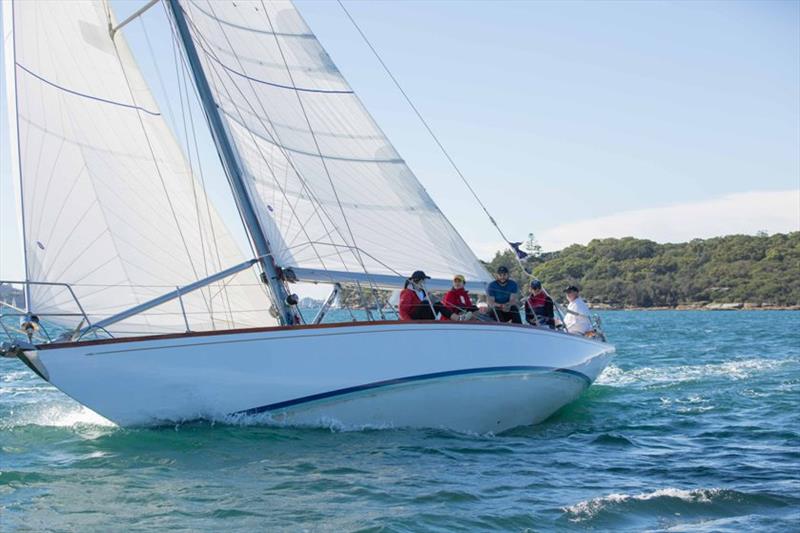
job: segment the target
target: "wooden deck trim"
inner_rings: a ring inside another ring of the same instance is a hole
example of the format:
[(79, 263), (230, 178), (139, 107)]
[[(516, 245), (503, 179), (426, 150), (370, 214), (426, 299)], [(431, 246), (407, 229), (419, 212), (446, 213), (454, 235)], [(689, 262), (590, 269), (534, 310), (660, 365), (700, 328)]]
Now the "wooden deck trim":
[(81, 347), (129, 342), (141, 342), (159, 340), (194, 338), (239, 334), (277, 332), (282, 331), (301, 331), (348, 327), (360, 327), (420, 324), (451, 325), (455, 326), (462, 325), (474, 326), (479, 325), (487, 325), (529, 328), (534, 326), (519, 324), (493, 322), (467, 321), (461, 322), (446, 320), (419, 320), (411, 321), (389, 320), (366, 322), (347, 322), (323, 324), (315, 324), (288, 326), (271, 326), (190, 332), (153, 335), (80, 341), (58, 342), (37, 345), (38, 350)]

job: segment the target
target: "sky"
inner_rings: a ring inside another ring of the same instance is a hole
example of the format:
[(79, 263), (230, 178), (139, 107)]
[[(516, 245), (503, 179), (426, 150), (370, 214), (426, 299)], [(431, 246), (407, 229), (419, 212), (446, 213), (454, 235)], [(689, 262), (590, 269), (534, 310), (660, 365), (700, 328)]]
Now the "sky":
[[(546, 251), (594, 238), (632, 236), (670, 242), (734, 233), (800, 231), (800, 1), (681, 2), (365, 1), (343, 1), (509, 238), (522, 241), (532, 232)], [(433, 198), (480, 258), (489, 258), (504, 245), (501, 239), (335, 2), (298, 0), (298, 7), (335, 62)], [(164, 111), (175, 79), (163, 75), (166, 92), (161, 92), (156, 67), (172, 45), (160, 5), (123, 30)], [(0, 279), (21, 276), (21, 262), (8, 158), (7, 111), (3, 104), (0, 125)], [(227, 219), (241, 232), (224, 179), (220, 173), (211, 190)], [(111, 2), (119, 20), (144, 4), (144, 0)], [(154, 64), (142, 30), (143, 24), (158, 59)], [(172, 72), (170, 63), (161, 64), (161, 74)]]

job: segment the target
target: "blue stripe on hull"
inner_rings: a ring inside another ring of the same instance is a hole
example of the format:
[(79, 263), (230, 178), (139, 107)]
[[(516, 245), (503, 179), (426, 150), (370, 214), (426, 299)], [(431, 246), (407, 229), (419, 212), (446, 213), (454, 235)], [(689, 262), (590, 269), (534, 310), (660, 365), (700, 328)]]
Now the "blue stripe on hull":
[(564, 373), (584, 380), (587, 386), (591, 385), (592, 381), (589, 377), (580, 372), (571, 369), (540, 366), (502, 366), (498, 367), (488, 367), (465, 369), (424, 374), (375, 382), (311, 395), (230, 413), (234, 415), (250, 415), (268, 412), (315, 401), (380, 388), (413, 382), (423, 381), (460, 375), (489, 374), (501, 372), (523, 372), (527, 371)]

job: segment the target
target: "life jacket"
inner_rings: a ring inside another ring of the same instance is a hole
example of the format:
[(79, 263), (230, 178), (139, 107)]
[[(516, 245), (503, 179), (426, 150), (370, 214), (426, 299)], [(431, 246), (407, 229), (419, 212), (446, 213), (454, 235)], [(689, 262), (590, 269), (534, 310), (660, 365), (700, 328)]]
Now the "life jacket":
[[(446, 293), (442, 301), (443, 305), (451, 311), (455, 313), (461, 313), (467, 310), (471, 310), (474, 306), (467, 290), (463, 288), (459, 289), (452, 288), (451, 290)], [(441, 320), (448, 320), (443, 315), (438, 318)]]
[(528, 299), (528, 306), (533, 309), (542, 308), (546, 305), (547, 301), (547, 296), (543, 290), (537, 294), (531, 294)]
[[(543, 290), (537, 295), (532, 293), (527, 300), (526, 311), (525, 310), (526, 320), (530, 323), (538, 322), (541, 325), (546, 325), (552, 328), (555, 324), (554, 319), (554, 305), (552, 300)], [(536, 318), (534, 320), (534, 314)]]
[(407, 321), (413, 320), (412, 316), (412, 312), (415, 307), (421, 305), (422, 301), (417, 294), (416, 291), (410, 288), (406, 288), (401, 291), (398, 309), (400, 320)]

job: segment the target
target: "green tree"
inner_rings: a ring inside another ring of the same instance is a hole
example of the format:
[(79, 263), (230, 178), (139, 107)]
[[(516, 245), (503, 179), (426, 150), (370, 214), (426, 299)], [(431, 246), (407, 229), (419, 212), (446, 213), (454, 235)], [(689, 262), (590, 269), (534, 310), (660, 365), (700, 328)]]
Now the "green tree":
[[(696, 239), (686, 243), (659, 244), (649, 240), (630, 237), (618, 239), (596, 239), (585, 245), (572, 245), (558, 252), (545, 253), (523, 260), (524, 267), (543, 283), (555, 297), (566, 285), (577, 284), (589, 300), (614, 306), (675, 306), (680, 304), (742, 302), (788, 305), (800, 305), (800, 231), (787, 234), (733, 235), (708, 239)], [(501, 265), (508, 267), (513, 278), (525, 288), (530, 278), (520, 267), (511, 251), (497, 253), (487, 266), (492, 273)]]

